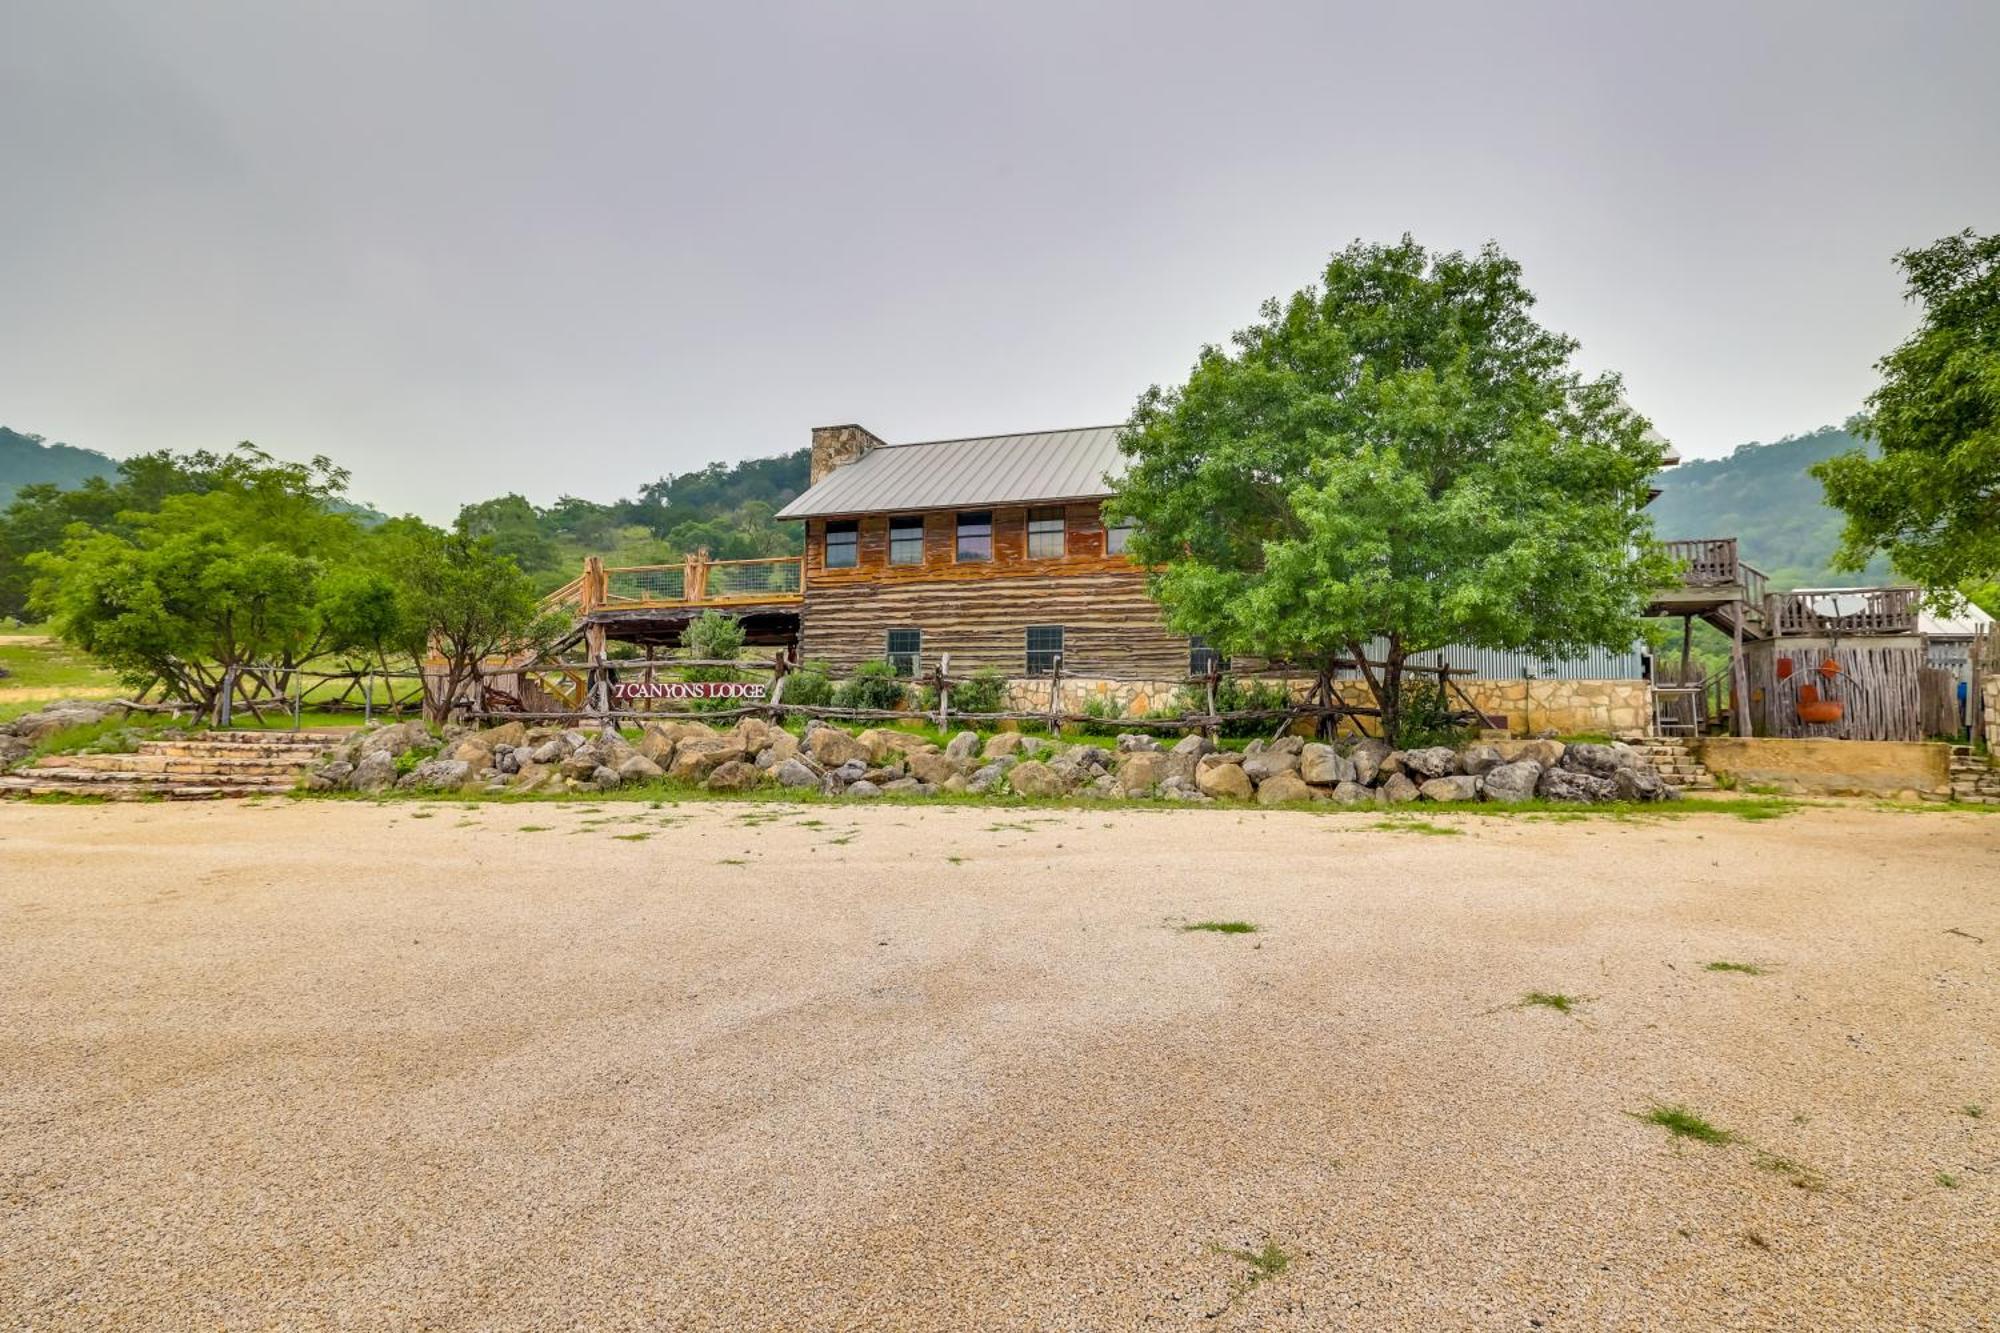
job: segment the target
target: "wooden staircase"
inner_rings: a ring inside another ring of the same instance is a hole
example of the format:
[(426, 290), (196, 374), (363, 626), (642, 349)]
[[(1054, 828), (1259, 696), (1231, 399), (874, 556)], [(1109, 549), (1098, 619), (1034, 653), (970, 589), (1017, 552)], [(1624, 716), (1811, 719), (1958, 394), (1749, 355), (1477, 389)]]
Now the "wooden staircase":
[(1709, 791), (1717, 789), (1713, 777), (1695, 756), (1684, 737), (1651, 735), (1640, 737), (1630, 743), (1643, 755), (1668, 785), (1686, 791)]
[(340, 732), (210, 732), (181, 737), (144, 740), (130, 753), (50, 755), (23, 769), (0, 775), (0, 796), (87, 796), (114, 799), (208, 799), (285, 792), (296, 786), (305, 772), (347, 737)]

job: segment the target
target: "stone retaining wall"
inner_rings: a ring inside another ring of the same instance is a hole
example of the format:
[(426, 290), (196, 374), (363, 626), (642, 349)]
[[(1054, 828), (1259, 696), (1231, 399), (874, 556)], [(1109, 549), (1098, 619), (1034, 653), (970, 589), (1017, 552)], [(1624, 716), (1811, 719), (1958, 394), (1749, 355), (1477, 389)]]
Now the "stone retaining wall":
[[(1620, 734), (1651, 731), (1651, 702), (1648, 681), (1627, 679), (1607, 680), (1540, 679), (1532, 680), (1460, 680), (1456, 683), (1482, 712), (1505, 717), (1509, 733), (1524, 736), (1547, 730), (1562, 734)], [(1141, 681), (1068, 676), (1061, 681), (1061, 707), (1064, 712), (1081, 712), (1093, 704), (1114, 706), (1121, 716), (1132, 717), (1171, 706), (1183, 682), (1163, 680)], [(1040, 710), (1049, 707), (1050, 681), (1031, 677), (1007, 681), (1007, 708), (1015, 710)], [(1362, 705), (1374, 703), (1365, 680), (1336, 681), (1337, 692), (1345, 702)], [(1314, 685), (1311, 679), (1279, 680), (1294, 700), (1305, 700)], [(1363, 731), (1372, 732), (1374, 727), (1363, 719)]]
[(1985, 678), (1983, 686), (1984, 703), (1983, 712), (1985, 739), (1990, 752), (2000, 753), (2000, 673)]

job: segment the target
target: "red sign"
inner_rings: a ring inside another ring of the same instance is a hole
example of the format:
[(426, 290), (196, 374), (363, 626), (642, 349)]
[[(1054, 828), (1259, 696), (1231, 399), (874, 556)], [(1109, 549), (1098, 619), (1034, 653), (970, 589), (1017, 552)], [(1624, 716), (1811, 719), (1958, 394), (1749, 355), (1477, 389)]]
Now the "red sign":
[(616, 700), (673, 700), (728, 699), (761, 702), (767, 698), (769, 686), (762, 682), (617, 682), (610, 685), (610, 696)]

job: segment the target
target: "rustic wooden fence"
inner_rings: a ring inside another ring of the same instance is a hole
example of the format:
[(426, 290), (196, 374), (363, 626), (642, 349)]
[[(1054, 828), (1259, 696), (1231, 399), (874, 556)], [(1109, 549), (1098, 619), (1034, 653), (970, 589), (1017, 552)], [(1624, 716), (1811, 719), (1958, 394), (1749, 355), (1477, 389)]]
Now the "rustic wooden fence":
[[(1753, 695), (1761, 695), (1758, 735), (1906, 741), (1925, 739), (1928, 733), (1923, 691), (1924, 651), (1920, 646), (1848, 646), (1787, 649), (1779, 639), (1757, 655), (1752, 668)], [(1841, 717), (1828, 723), (1804, 722), (1799, 712), (1808, 687), (1823, 701), (1841, 704)], [(1831, 673), (1822, 670), (1826, 663), (1834, 665)]]

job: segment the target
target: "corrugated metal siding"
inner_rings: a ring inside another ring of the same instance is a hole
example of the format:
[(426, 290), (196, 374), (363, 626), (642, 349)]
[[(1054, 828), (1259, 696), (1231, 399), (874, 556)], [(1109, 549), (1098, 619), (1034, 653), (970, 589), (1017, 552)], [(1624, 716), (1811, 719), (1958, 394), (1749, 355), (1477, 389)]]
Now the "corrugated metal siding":
[(877, 447), (858, 461), (837, 469), (782, 510), (777, 517), (786, 519), (942, 508), (961, 508), (1107, 496), (1112, 493), (1104, 478), (1121, 473), (1124, 459), (1116, 444), (1123, 427), (1103, 427)]
[[(1475, 648), (1453, 647), (1441, 651), (1445, 666), (1473, 670), (1476, 679), (1639, 679), (1645, 676), (1643, 651), (1638, 644), (1621, 654), (1597, 650), (1573, 660), (1552, 660), (1518, 652)], [(1387, 650), (1386, 641), (1377, 638), (1368, 647), (1369, 660), (1380, 661)], [(1411, 662), (1434, 667), (1438, 664), (1439, 653), (1426, 653), (1411, 657)]]

